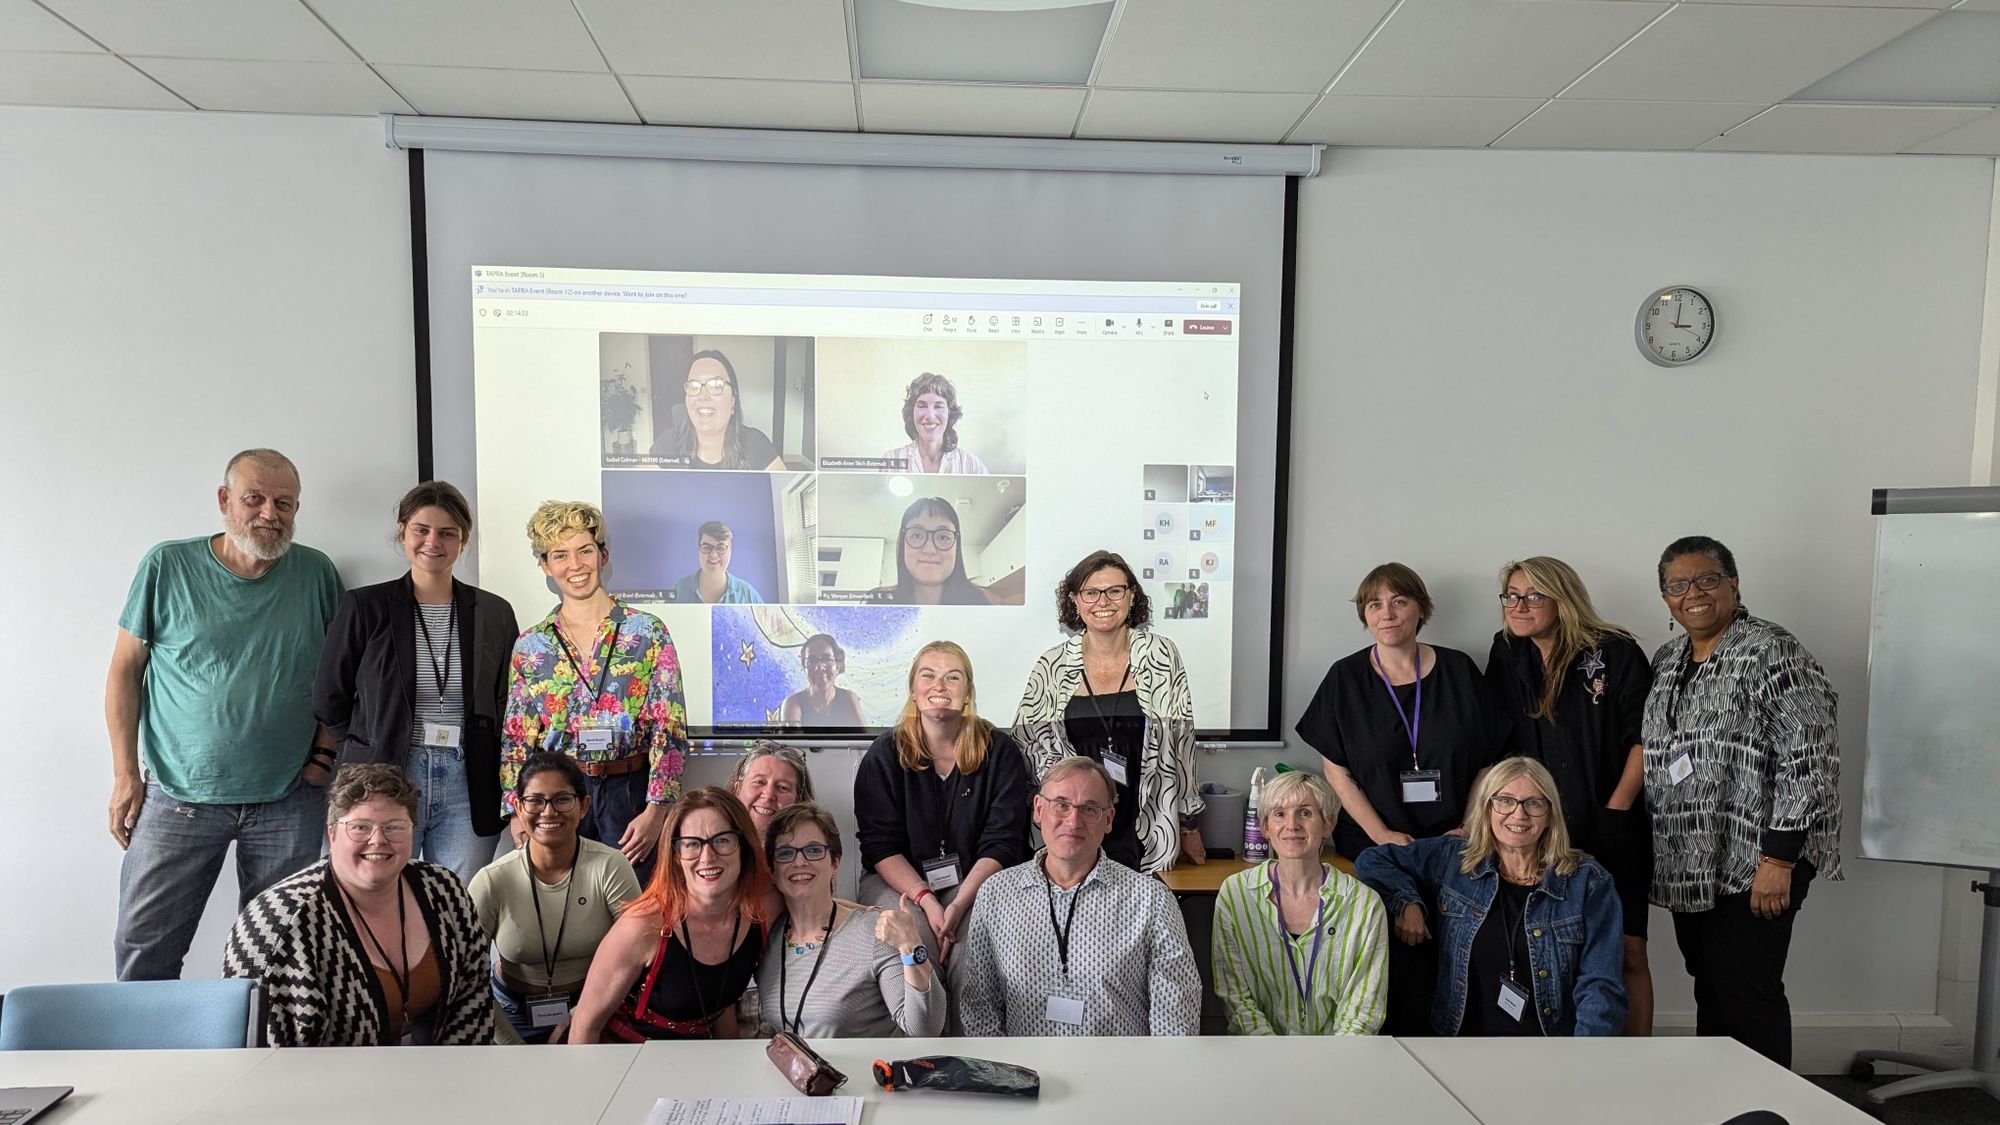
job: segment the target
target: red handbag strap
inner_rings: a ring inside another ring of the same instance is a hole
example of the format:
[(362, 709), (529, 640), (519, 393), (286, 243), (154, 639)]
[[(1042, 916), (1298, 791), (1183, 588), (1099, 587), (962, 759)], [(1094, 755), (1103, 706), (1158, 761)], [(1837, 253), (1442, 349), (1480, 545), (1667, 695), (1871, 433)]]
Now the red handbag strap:
[(678, 1032), (671, 1025), (674, 1021), (669, 1021), (650, 1010), (650, 999), (665, 961), (668, 942), (672, 936), (671, 931), (664, 928), (651, 965), (634, 1004), (629, 1018), (636, 1024), (656, 1030)]

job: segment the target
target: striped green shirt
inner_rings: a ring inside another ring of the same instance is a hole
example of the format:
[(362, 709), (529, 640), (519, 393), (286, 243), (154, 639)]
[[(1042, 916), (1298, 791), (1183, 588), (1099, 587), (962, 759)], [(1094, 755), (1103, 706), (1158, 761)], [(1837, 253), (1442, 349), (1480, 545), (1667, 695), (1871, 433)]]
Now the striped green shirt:
[[(1385, 1015), (1388, 941), (1386, 913), (1379, 897), (1357, 879), (1327, 864), (1321, 894), (1324, 906), (1320, 952), (1307, 997), (1302, 998), (1298, 980), (1306, 977), (1314, 943), (1313, 929), (1296, 936), (1285, 935), (1272, 884), (1273, 860), (1229, 877), (1219, 889), (1214, 915), (1213, 970), (1215, 990), (1227, 1009), (1230, 1033), (1242, 1035), (1367, 1035), (1377, 1033)], [(1287, 964), (1286, 945), (1292, 948), (1292, 964)]]

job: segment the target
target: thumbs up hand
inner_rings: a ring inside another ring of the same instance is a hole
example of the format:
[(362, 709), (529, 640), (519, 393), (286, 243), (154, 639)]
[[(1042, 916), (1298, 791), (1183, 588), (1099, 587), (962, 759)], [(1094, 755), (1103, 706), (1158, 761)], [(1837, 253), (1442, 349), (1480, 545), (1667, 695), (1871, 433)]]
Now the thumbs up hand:
[(922, 943), (913, 917), (909, 909), (909, 897), (906, 893), (900, 896), (897, 908), (893, 911), (885, 910), (878, 915), (876, 934), (878, 940), (893, 946), (901, 953), (907, 954), (912, 952)]

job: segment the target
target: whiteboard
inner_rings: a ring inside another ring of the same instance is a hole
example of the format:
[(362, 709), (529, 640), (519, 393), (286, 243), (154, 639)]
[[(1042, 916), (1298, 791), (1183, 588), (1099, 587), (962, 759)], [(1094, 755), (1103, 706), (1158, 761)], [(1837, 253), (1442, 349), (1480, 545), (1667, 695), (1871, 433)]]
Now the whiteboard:
[(1868, 858), (1990, 869), (2000, 868), (2000, 512), (1923, 512), (1879, 517), (1869, 659), (1868, 722), (1861, 853)]

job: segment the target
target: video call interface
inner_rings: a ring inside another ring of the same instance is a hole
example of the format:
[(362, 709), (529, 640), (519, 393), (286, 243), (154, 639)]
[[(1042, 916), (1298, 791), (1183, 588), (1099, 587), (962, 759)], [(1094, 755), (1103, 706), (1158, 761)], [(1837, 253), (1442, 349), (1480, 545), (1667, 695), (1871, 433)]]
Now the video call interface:
[(1153, 626), (1180, 644), (1194, 686), (1200, 725), (1227, 725), (1236, 441), (1238, 286), (1218, 282), (1146, 283), (651, 273), (487, 266), (472, 268), (479, 510), (493, 523), (475, 540), (481, 584), (511, 599), (526, 625), (558, 600), (514, 524), (545, 499), (585, 499), (603, 508), (609, 549), (605, 588), (665, 621), (674, 638), (696, 736), (861, 732), (894, 724), (904, 702), (910, 656), (929, 639), (957, 640), (972, 658), (981, 714), (1005, 725), (1035, 657), (1059, 639), (1053, 588), (1072, 563), (1100, 546), (1124, 555), (1152, 603)]

